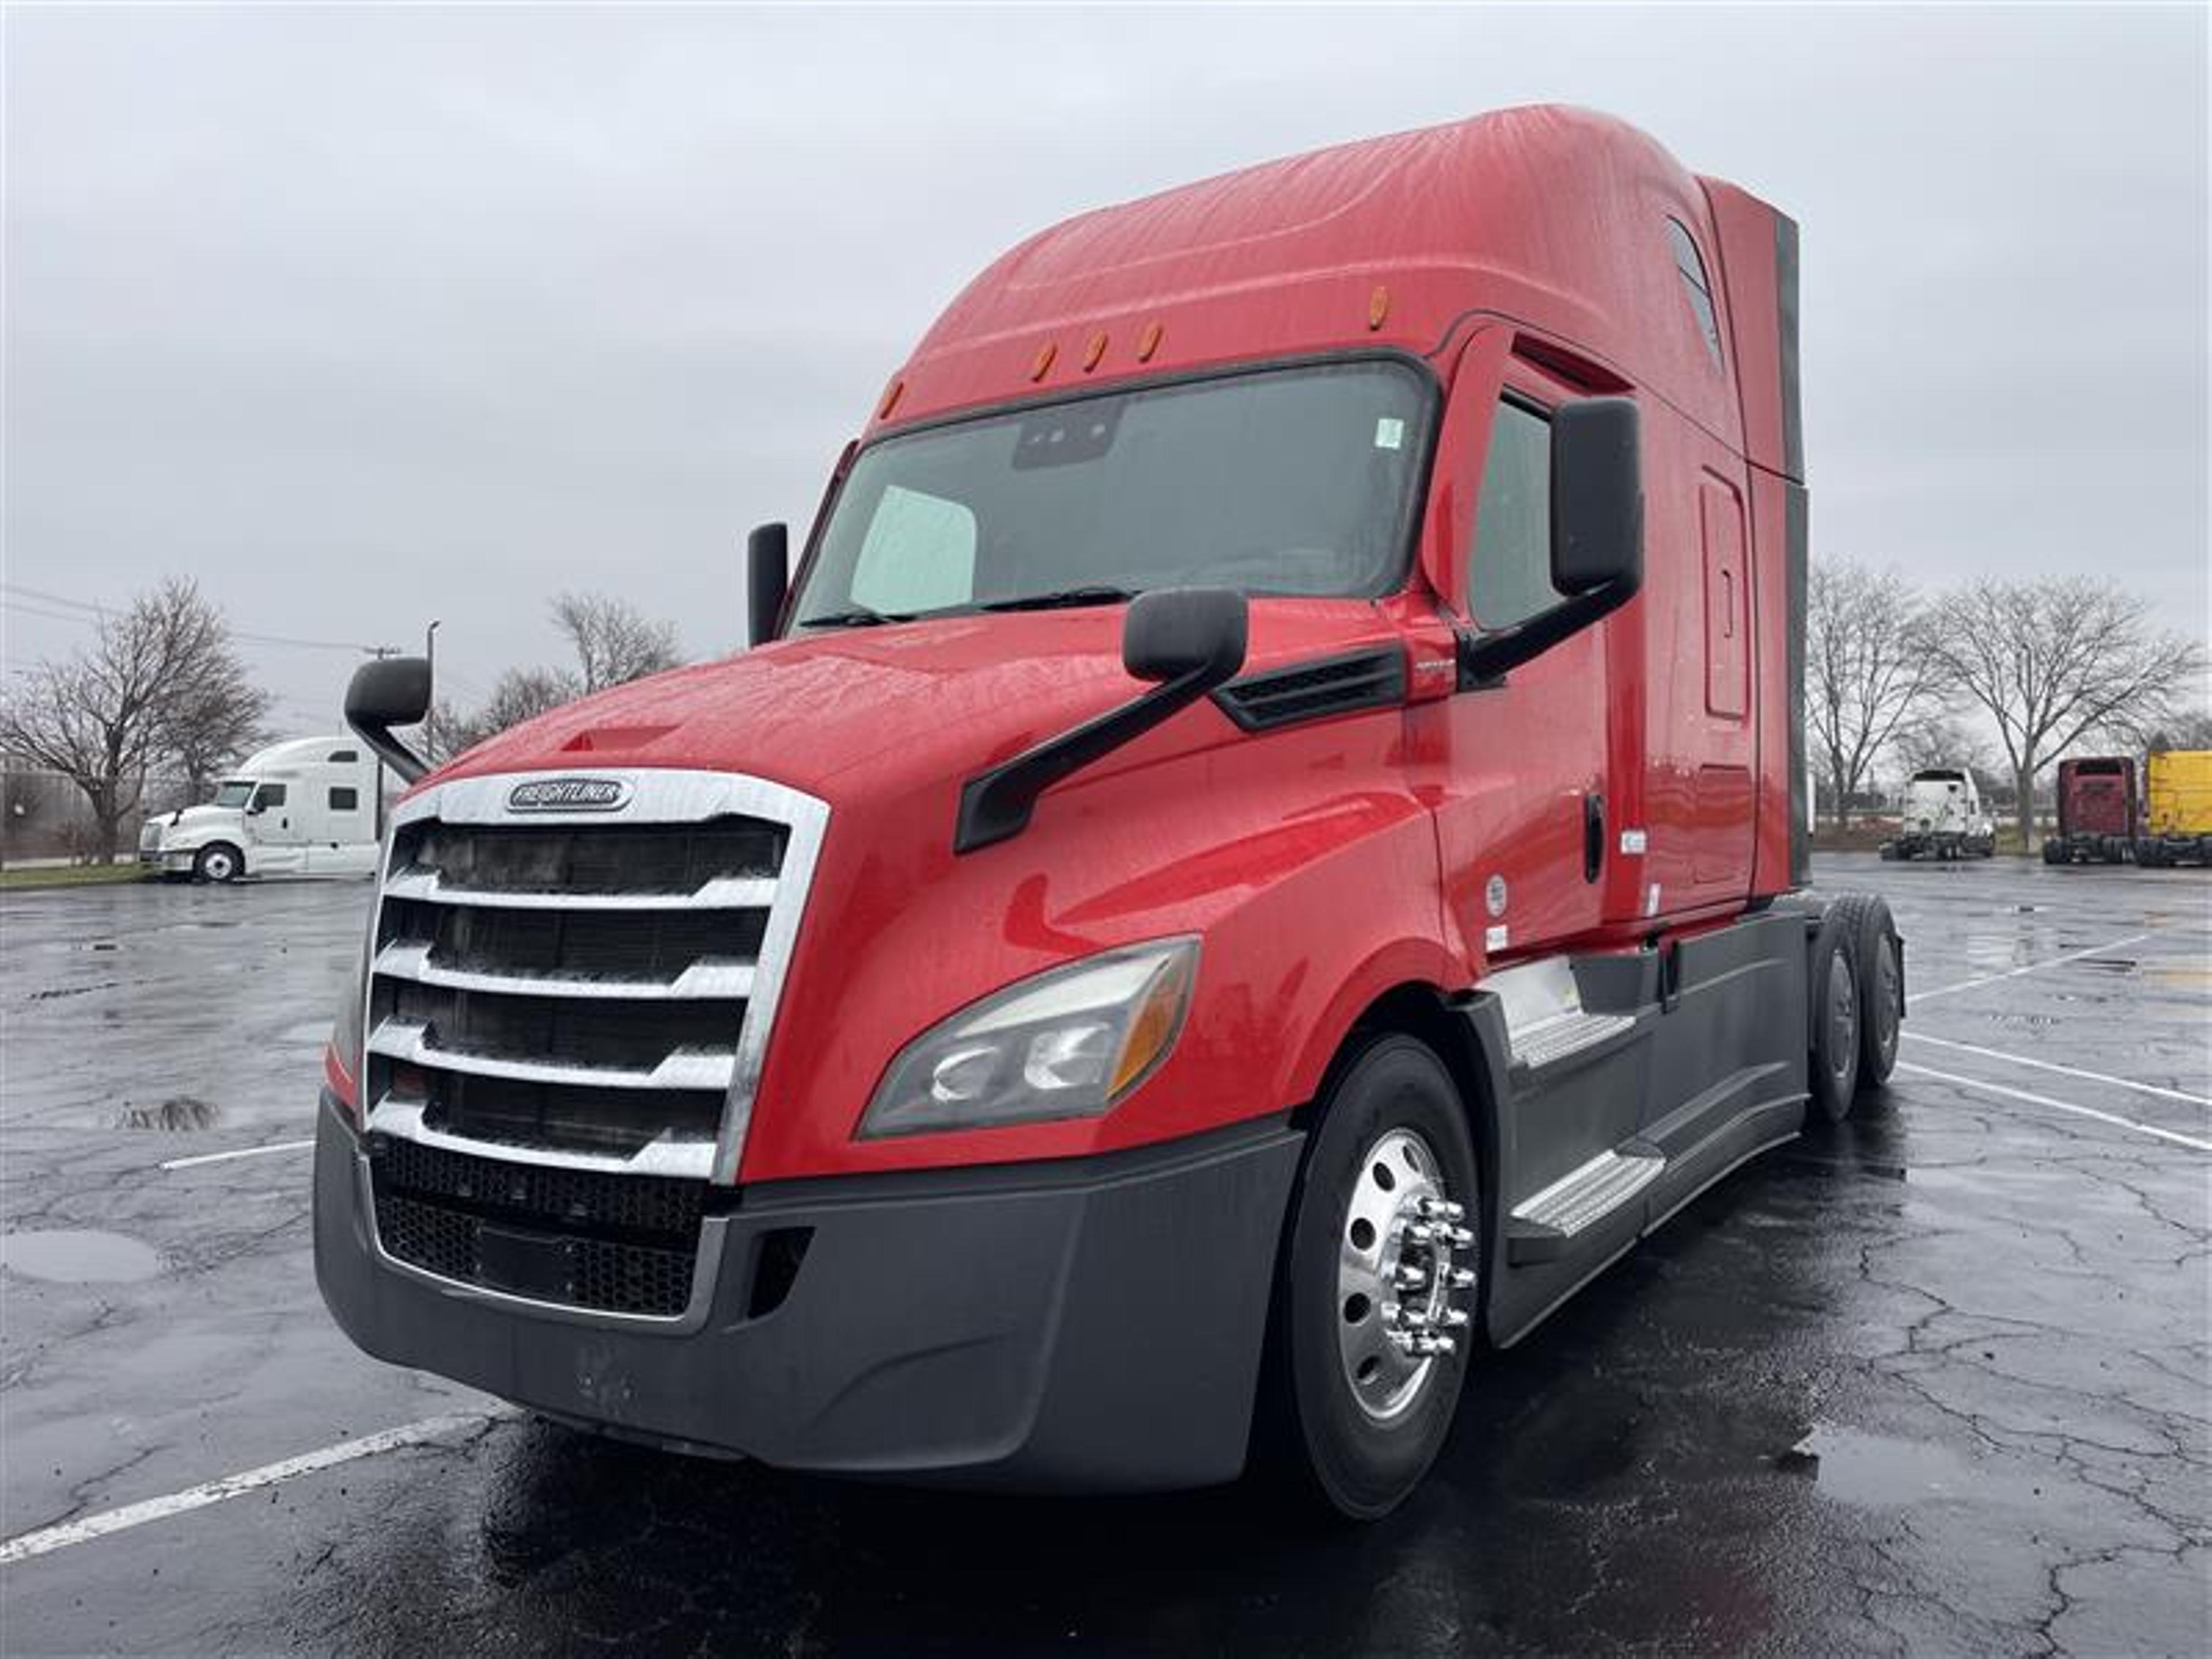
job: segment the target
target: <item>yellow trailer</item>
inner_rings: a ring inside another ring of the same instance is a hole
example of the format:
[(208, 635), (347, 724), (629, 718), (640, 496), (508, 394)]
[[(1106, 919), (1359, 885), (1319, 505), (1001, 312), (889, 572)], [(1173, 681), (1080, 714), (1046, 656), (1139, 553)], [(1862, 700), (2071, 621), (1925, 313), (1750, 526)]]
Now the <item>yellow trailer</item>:
[(2152, 751), (2146, 762), (2143, 829), (2135, 848), (2138, 865), (2152, 866), (2185, 862), (2212, 863), (2212, 750)]

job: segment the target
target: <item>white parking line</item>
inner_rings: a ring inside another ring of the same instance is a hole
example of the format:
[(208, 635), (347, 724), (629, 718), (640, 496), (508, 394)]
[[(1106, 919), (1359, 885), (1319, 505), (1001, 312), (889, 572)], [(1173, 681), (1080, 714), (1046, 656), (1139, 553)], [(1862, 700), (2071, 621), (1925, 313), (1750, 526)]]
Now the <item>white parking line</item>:
[(460, 1413), (427, 1419), (156, 1498), (21, 1534), (0, 1543), (0, 1565), (10, 1564), (191, 1510), (325, 1468), (397, 1449), (434, 1441), (442, 1436), (477, 1428), (508, 1413), (495, 1411)]
[(1937, 988), (1932, 990), (1909, 994), (1906, 1000), (1907, 1008), (1920, 1002), (1976, 988), (2002, 981), (2079, 961), (2122, 946), (2139, 943), (2170, 928), (2160, 927), (2038, 963)]
[(164, 1161), (158, 1165), (161, 1170), (167, 1171), (225, 1161), (311, 1148), (315, 1143), (311, 1138), (216, 1152), (197, 1155)]
[(1942, 1081), (1963, 1088), (2017, 1100), (2046, 1109), (2081, 1116), (2169, 1141), (2197, 1151), (2212, 1154), (2212, 1141), (2196, 1138), (2090, 1108), (2001, 1085), (1900, 1061), (1896, 1069)]
[(2212, 1107), (2212, 1097), (2121, 1078), (1957, 1041), (1933, 1036), (1918, 1031), (1905, 1031), (1902, 1035), (1910, 1040), (1951, 1048), (2017, 1065), (2188, 1103)]

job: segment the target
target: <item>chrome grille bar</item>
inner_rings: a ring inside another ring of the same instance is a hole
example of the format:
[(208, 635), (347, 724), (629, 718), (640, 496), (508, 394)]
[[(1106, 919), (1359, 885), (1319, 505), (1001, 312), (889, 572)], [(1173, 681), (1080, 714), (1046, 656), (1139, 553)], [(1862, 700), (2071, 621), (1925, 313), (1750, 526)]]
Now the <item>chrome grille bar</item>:
[(734, 1077), (736, 1049), (678, 1049), (649, 1070), (576, 1066), (480, 1054), (434, 1045), (428, 1025), (388, 1018), (370, 1035), (366, 1047), (370, 1054), (423, 1067), (518, 1080), (624, 1090), (726, 1090)]
[(528, 909), (659, 911), (696, 909), (768, 908), (773, 905), (779, 882), (755, 878), (724, 878), (709, 881), (691, 893), (508, 890), (471, 888), (447, 884), (438, 870), (410, 866), (396, 872), (385, 884), (384, 897), (447, 905)]
[(427, 941), (408, 940), (385, 945), (375, 959), (373, 971), (386, 977), (444, 988), (473, 992), (629, 1000), (743, 1000), (751, 995), (755, 973), (753, 963), (709, 957), (698, 959), (672, 979), (580, 977), (555, 974), (478, 972), (441, 965), (432, 959), (432, 947)]

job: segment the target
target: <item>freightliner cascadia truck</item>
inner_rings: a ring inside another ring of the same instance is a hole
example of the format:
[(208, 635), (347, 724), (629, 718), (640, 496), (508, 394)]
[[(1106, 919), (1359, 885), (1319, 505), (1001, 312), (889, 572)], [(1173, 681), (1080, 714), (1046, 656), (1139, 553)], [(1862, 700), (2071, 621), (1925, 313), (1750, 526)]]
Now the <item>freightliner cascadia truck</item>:
[(1794, 222), (1608, 118), (1544, 106), (1320, 151), (1075, 218), (1021, 243), (971, 283), (896, 371), (839, 462), (792, 576), (781, 526), (750, 539), (751, 650), (588, 698), (514, 728), (428, 775), (399, 735), (428, 699), (420, 661), (368, 665), (348, 694), (353, 726), (416, 782), (395, 808), (360, 969), (327, 1052), (315, 1173), (316, 1263), (326, 1304), (359, 1346), (602, 1433), (805, 1470), (1012, 1490), (1163, 1490), (1227, 1481), (1264, 1464), (1353, 1517), (1385, 1512), (1422, 1479), (1468, 1378), (1694, 1195), (1887, 1076), (1904, 1006), (1901, 945), (1879, 899), (1808, 896), (1801, 684), (1807, 548)]

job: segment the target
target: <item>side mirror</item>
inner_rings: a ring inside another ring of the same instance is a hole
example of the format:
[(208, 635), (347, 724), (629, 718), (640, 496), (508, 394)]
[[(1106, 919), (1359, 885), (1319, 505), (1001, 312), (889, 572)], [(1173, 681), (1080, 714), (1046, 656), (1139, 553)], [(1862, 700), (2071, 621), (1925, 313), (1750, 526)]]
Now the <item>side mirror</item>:
[(787, 592), (789, 577), (787, 526), (780, 521), (759, 525), (747, 538), (748, 646), (755, 647), (776, 636), (776, 629)]
[(1462, 690), (1490, 683), (1620, 608), (1638, 592), (1643, 576), (1643, 501), (1638, 410), (1632, 398), (1609, 397), (1573, 401), (1557, 409), (1552, 419), (1551, 518), (1551, 578), (1561, 601), (1518, 623), (1489, 633), (1461, 635), (1458, 683)]
[(267, 803), (257, 796), (250, 801), (245, 810), (245, 816), (260, 816), (267, 811)]
[(428, 659), (417, 657), (393, 657), (372, 660), (357, 669), (348, 688), (343, 708), (347, 724), (406, 781), (412, 782), (429, 770), (429, 763), (391, 734), (391, 726), (418, 725), (428, 714), (432, 697), (432, 670)]
[(1018, 834), (1028, 825), (1036, 800), (1048, 787), (1133, 740), (1235, 676), (1243, 665), (1248, 644), (1248, 605), (1244, 595), (1227, 589), (1156, 589), (1133, 599), (1124, 623), (1122, 652), (1125, 670), (1134, 678), (1156, 683), (1140, 696), (967, 780), (955, 827), (954, 851), (964, 854)]
[(1131, 604), (1124, 623), (1122, 653), (1125, 670), (1134, 678), (1156, 682), (1171, 681), (1201, 673), (1209, 675), (1208, 689), (1231, 679), (1243, 665), (1248, 645), (1249, 607), (1243, 594), (1227, 589), (1159, 589), (1139, 594)]
[(1640, 583), (1643, 553), (1643, 493), (1641, 489), (1638, 410), (1632, 399), (1615, 397), (1585, 399), (1563, 404), (1553, 415), (1551, 488), (1552, 575), (1554, 589), (1569, 597), (1583, 596), (1617, 582)]

